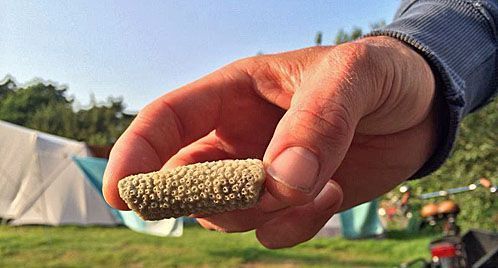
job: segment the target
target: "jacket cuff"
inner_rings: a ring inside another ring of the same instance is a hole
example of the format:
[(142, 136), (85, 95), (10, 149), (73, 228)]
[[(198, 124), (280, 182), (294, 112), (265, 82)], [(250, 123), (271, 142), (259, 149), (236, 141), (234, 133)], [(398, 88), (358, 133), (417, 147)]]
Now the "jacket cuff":
[(463, 116), (485, 104), (496, 89), (495, 66), (495, 32), (494, 25), (480, 9), (468, 1), (416, 1), (399, 11), (398, 16), (392, 23), (378, 30), (371, 32), (366, 36), (389, 36), (402, 41), (423, 56), (431, 67), (436, 80), (436, 95), (444, 110), (438, 113), (439, 131), (439, 141), (435, 152), (430, 158), (410, 179), (419, 178), (428, 175), (439, 168), (449, 156), (455, 142), (460, 122)]

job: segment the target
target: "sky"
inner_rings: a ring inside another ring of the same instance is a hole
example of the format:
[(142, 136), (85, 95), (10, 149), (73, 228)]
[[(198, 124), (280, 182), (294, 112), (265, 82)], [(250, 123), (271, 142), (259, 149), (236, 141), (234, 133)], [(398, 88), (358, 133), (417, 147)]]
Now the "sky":
[(254, 1), (140, 1), (118, 0), (48, 1), (0, 0), (0, 80), (9, 73), (21, 84), (36, 78), (53, 81), (68, 87), (68, 94), (83, 105), (88, 104), (90, 95), (94, 94), (98, 100), (104, 100), (109, 96), (122, 96), (129, 112), (137, 111), (156, 98), (237, 59), (254, 55), (259, 52), (272, 53), (296, 49), (313, 45), (316, 32), (323, 31), (323, 44), (331, 44), (338, 29), (350, 30), (354, 25), (368, 30), (368, 24), (382, 20), (390, 22), (399, 2), (395, 0), (372, 1), (368, 0), (291, 1), (262, 0)]

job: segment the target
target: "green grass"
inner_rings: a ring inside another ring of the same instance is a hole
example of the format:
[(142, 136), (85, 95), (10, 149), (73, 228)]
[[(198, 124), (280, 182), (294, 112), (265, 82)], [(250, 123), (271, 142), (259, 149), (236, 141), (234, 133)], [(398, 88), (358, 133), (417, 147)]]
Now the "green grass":
[(103, 267), (185, 267), (334, 267), (392, 267), (410, 259), (427, 256), (427, 244), (432, 237), (428, 235), (413, 236), (398, 232), (390, 232), (387, 239), (350, 241), (339, 238), (326, 238), (314, 239), (291, 249), (269, 250), (259, 245), (253, 232), (238, 234), (224, 234), (204, 230), (199, 227), (187, 227), (182, 238), (164, 238), (149, 236), (133, 232), (123, 227), (116, 228), (67, 226), (63, 227), (28, 226), (18, 227), (0, 226), (0, 267)]

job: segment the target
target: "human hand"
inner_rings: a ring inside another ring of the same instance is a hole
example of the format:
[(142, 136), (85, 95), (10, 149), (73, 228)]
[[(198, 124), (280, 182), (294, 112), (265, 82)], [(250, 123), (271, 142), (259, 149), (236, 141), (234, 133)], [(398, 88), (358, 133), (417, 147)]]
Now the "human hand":
[(159, 98), (144, 108), (113, 147), (104, 178), (104, 196), (110, 205), (119, 209), (129, 209), (118, 196), (117, 183), (124, 176), (198, 162), (222, 159), (263, 158), (267, 174), (265, 192), (255, 208), (202, 217), (197, 220), (206, 228), (229, 232), (245, 231), (255, 229), (259, 241), (268, 248), (276, 248), (292, 246), (312, 238), (334, 213), (372, 199), (386, 192), (416, 172), (431, 155), (436, 145), (436, 122), (434, 110), (434, 79), (429, 66), (422, 57), (397, 40), (387, 37), (372, 37), (333, 47), (315, 47), (279, 54), (258, 56), (237, 61), (222, 68), (203, 78)]

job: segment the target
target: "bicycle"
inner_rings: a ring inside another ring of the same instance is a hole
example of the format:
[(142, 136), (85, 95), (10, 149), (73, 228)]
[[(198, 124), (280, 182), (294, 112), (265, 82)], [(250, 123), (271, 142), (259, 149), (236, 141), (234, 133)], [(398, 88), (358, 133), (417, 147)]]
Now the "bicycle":
[[(477, 230), (471, 230), (461, 237), (460, 232), (460, 228), (457, 223), (457, 217), (461, 209), (456, 202), (448, 197), (456, 194), (473, 191), (480, 186), (488, 189), (492, 193), (497, 193), (497, 186), (492, 184), (489, 180), (482, 178), (476, 182), (466, 186), (422, 194), (415, 198), (423, 200), (441, 197), (446, 197), (444, 201), (426, 204), (421, 208), (420, 213), (422, 220), (419, 228), (423, 228), (428, 225), (432, 226), (443, 223), (443, 237), (430, 242), (429, 247), (431, 258), (430, 260), (418, 259), (400, 265), (400, 267), (412, 267), (419, 263), (424, 267), (431, 268), (470, 267), (498, 267), (498, 233), (493, 233)], [(406, 216), (410, 207), (408, 201), (412, 196), (410, 188), (402, 187), (401, 191), (406, 200), (402, 198), (400, 203), (400, 209)]]

